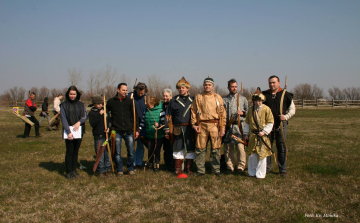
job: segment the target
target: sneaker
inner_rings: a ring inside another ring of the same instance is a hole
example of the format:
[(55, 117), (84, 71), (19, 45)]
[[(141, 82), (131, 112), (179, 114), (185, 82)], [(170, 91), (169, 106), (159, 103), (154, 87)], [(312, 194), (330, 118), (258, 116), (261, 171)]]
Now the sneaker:
[(137, 174), (133, 171), (129, 171), (129, 175), (131, 175), (135, 176)]
[(123, 172), (117, 172), (116, 175), (118, 177), (122, 177), (123, 176)]
[(40, 134), (35, 136), (37, 138), (42, 137), (42, 135)]

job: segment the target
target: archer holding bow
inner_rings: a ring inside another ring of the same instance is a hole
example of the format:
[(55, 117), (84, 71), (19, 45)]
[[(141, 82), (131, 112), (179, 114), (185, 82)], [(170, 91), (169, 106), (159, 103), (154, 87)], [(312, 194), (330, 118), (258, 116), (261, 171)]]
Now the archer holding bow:
[[(269, 86), (269, 90), (261, 92), (265, 95), (266, 99), (267, 100), (263, 103), (269, 107), (270, 107), (274, 117), (274, 123), (273, 130), (270, 135), (270, 139), (271, 145), (275, 139), (276, 143), (278, 163), (280, 175), (286, 178), (287, 174), (286, 161), (287, 153), (286, 140), (288, 120), (295, 114), (295, 105), (293, 101), (293, 94), (286, 91), (287, 86), (287, 82), (285, 77), (285, 86), (283, 90), (280, 86), (280, 81), (279, 77), (275, 76), (270, 76), (268, 80)], [(267, 173), (269, 173), (271, 168), (271, 157), (268, 157), (267, 164)]]

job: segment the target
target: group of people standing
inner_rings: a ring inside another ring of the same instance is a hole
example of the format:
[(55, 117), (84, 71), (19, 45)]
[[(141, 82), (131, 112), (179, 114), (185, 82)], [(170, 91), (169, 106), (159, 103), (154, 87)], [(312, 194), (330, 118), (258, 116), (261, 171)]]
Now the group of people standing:
[[(246, 166), (247, 156), (245, 150), (246, 145), (250, 153), (248, 161), (248, 174), (259, 179), (264, 178), (270, 171), (273, 140), (276, 140), (277, 156), (277, 162), (281, 176), (287, 176), (286, 162), (287, 152), (281, 134), (284, 133), (286, 140), (287, 122), (295, 113), (295, 106), (292, 100), (292, 94), (285, 91), (280, 86), (280, 79), (276, 76), (272, 76), (268, 79), (269, 89), (261, 92), (259, 88), (252, 95), (252, 105), (249, 106), (247, 99), (239, 94), (237, 80), (233, 79), (228, 81), (229, 94), (223, 98), (214, 91), (214, 80), (209, 77), (204, 80), (202, 93), (195, 96), (189, 95), (190, 84), (184, 77), (177, 82), (176, 87), (179, 93), (173, 97), (172, 89), (163, 89), (163, 102), (152, 96), (147, 94), (148, 89), (145, 83), (138, 83), (130, 94), (126, 83), (120, 83), (117, 87), (117, 94), (106, 102), (106, 113), (103, 109), (104, 102), (101, 96), (92, 96), (91, 111), (87, 114), (84, 104), (79, 100), (81, 95), (75, 86), (71, 86), (66, 93), (66, 100), (60, 106), (60, 117), (67, 136), (65, 140), (66, 148), (65, 164), (67, 179), (74, 179), (81, 176), (75, 171), (82, 137), (74, 138), (73, 131), (83, 131), (85, 122), (88, 117), (93, 130), (95, 153), (104, 143), (107, 135), (111, 135), (113, 152), (104, 151), (96, 171), (100, 177), (111, 176), (112, 152), (116, 166), (116, 176), (124, 176), (124, 171), (121, 153), (123, 138), (127, 149), (127, 170), (129, 175), (136, 175), (136, 170), (146, 167), (158, 173), (160, 165), (160, 152), (163, 147), (165, 167), (168, 171), (174, 172), (178, 177), (182, 177), (193, 174), (193, 164), (195, 159), (196, 167), (196, 176), (202, 176), (206, 173), (205, 166), (206, 149), (210, 149), (210, 157), (211, 171), (220, 178), (220, 147), (224, 143), (224, 156), (228, 172), (243, 172)], [(144, 147), (148, 148), (148, 161), (143, 165)], [(26, 102), (27, 110), (33, 111), (33, 104)], [(104, 119), (105, 114), (108, 118)]]

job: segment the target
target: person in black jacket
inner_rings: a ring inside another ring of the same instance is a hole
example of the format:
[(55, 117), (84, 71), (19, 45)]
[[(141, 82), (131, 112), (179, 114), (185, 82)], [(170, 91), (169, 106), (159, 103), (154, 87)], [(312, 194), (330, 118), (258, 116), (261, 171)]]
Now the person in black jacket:
[[(286, 154), (287, 152), (282, 139), (280, 129), (280, 123), (283, 122), (284, 137), (286, 142), (287, 129), (288, 121), (295, 113), (295, 105), (292, 99), (293, 98), (293, 94), (286, 91), (284, 96), (283, 105), (283, 111), (280, 111), (281, 98), (284, 91), (280, 86), (280, 81), (279, 77), (275, 76), (271, 76), (268, 78), (269, 88), (267, 91), (262, 92), (266, 98), (264, 104), (271, 108), (274, 118), (274, 122), (273, 131), (269, 134), (271, 144), (272, 146), (273, 141), (276, 141), (277, 154), (279, 170), (281, 176), (285, 177), (287, 176), (286, 159)], [(270, 171), (271, 167), (271, 156), (267, 156), (267, 175)]]
[[(116, 130), (115, 145), (116, 151), (114, 156), (117, 167), (117, 176), (123, 176), (123, 165), (121, 155), (121, 142), (124, 138), (127, 149), (127, 170), (129, 171), (129, 175), (136, 175), (134, 171), (134, 141), (138, 137), (139, 133), (139, 122), (137, 118), (137, 112), (135, 108), (135, 118), (133, 114), (134, 110), (133, 100), (127, 97), (127, 83), (119, 83), (117, 90), (117, 95), (107, 101), (107, 110), (110, 114), (110, 120), (112, 129)], [(135, 139), (133, 136), (134, 117), (135, 119), (136, 126)]]
[[(65, 159), (66, 175), (66, 179), (73, 179), (81, 177), (76, 171), (76, 167), (78, 160), (78, 154), (79, 150), (82, 140), (82, 136), (84, 132), (84, 128), (87, 117), (87, 112), (83, 102), (79, 101), (81, 94), (75, 86), (70, 86), (66, 93), (66, 100), (60, 106), (60, 113), (61, 121), (63, 125), (64, 132), (69, 137), (65, 139), (66, 151)], [(73, 133), (81, 130), (81, 134), (80, 138), (75, 138)]]
[[(109, 133), (108, 128), (105, 132), (104, 117), (103, 100), (101, 96), (100, 95), (96, 95), (92, 97), (92, 103), (87, 107), (92, 107), (91, 111), (89, 113), (89, 122), (93, 129), (92, 131), (94, 139), (95, 153), (96, 154), (101, 145), (105, 142), (106, 138), (105, 134)], [(107, 174), (111, 167), (110, 159), (109, 155), (108, 150), (105, 149), (102, 155), (98, 166), (96, 172), (97, 172), (99, 177), (112, 176), (111, 174)]]
[(44, 101), (42, 105), (42, 111), (39, 116), (41, 116), (42, 117), (40, 121), (39, 122), (39, 126), (45, 118), (46, 117), (48, 121), (48, 125), (50, 125), (50, 116), (48, 114), (48, 97), (46, 97), (45, 96)]

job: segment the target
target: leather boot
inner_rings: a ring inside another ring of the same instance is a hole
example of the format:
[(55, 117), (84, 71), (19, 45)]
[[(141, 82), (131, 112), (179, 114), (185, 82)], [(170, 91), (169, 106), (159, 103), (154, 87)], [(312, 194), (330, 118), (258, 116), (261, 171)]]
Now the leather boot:
[(154, 172), (159, 172), (159, 164), (155, 164), (154, 167)]
[(191, 171), (191, 167), (193, 163), (193, 159), (186, 159), (186, 168), (187, 170), (186, 171), (188, 175), (190, 175), (194, 173)]
[(175, 175), (177, 175), (181, 174), (182, 166), (182, 160), (180, 159), (174, 159), (175, 163)]

